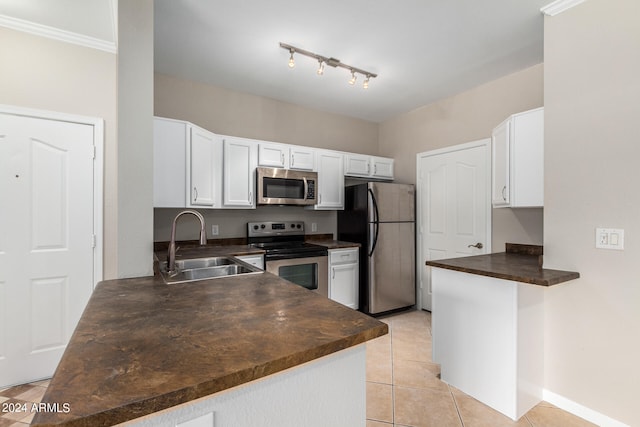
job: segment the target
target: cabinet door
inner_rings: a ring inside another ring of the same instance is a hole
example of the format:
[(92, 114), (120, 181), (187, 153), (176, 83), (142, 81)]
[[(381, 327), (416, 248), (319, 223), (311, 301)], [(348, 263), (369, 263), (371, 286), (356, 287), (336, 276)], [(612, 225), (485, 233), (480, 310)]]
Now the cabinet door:
[(283, 168), (286, 167), (286, 159), (288, 150), (286, 146), (272, 143), (258, 143), (258, 166)]
[(345, 155), (345, 174), (351, 176), (359, 176), (368, 177), (371, 172), (371, 167), (370, 156), (354, 154), (349, 153)]
[(394, 160), (389, 158), (377, 157), (371, 157), (372, 171), (372, 176), (378, 178), (389, 179), (393, 179), (394, 175), (394, 170), (393, 168), (394, 164)]
[(329, 298), (353, 309), (358, 309), (358, 263), (351, 263), (349, 264), (332, 265), (330, 275), (330, 283)]
[(187, 123), (179, 121), (161, 118), (154, 118), (154, 159), (154, 207), (171, 207), (184, 208), (187, 203), (187, 197), (185, 191), (187, 187), (186, 179), (187, 153)]
[(289, 168), (299, 170), (307, 170), (311, 171), (315, 170), (315, 151), (307, 147), (292, 146), (290, 149)]
[(507, 206), (510, 204), (510, 146), (509, 142), (510, 136), (510, 118), (495, 128), (492, 133), (492, 163), (493, 167), (492, 176), (492, 203), (494, 207)]
[(257, 165), (256, 145), (253, 141), (240, 138), (224, 137), (224, 145), (223, 149), (224, 159), (223, 163), (224, 175), (224, 192), (223, 190), (224, 207), (255, 208), (255, 194), (254, 190), (255, 182), (255, 169)]
[(344, 176), (343, 157), (341, 153), (325, 150), (317, 150), (318, 196), (318, 203), (313, 207), (316, 209), (344, 209)]
[(542, 207), (544, 203), (544, 110), (540, 108), (514, 115), (512, 119), (510, 152), (511, 165), (510, 172), (510, 206), (515, 207)]
[(214, 173), (215, 152), (216, 146), (215, 135), (203, 129), (194, 126), (190, 126), (190, 142), (189, 146), (190, 168), (190, 187), (189, 189), (191, 206), (206, 206), (213, 207), (215, 199), (214, 182), (215, 184)]

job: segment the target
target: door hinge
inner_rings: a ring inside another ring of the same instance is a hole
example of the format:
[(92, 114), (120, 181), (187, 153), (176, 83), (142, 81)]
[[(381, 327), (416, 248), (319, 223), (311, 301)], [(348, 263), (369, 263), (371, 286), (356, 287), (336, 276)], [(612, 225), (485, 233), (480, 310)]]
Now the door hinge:
[(97, 237), (94, 233), (91, 237), (91, 247), (94, 248), (96, 247), (97, 243)]

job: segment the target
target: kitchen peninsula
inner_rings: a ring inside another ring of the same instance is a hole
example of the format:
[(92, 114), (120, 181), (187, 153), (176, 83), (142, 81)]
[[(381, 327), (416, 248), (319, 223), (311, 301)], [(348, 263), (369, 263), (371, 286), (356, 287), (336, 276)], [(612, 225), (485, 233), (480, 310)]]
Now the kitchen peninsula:
[(331, 426), (365, 425), (365, 342), (388, 332), (388, 325), (265, 272), (241, 277), (228, 277), (167, 286), (159, 276), (104, 281), (98, 284), (82, 316), (43, 399), (44, 403), (69, 403), (70, 412), (44, 412), (36, 414), (33, 425), (106, 426), (125, 422), (129, 425), (207, 425), (216, 427), (261, 425), (266, 426)]
[(425, 262), (432, 267), (432, 305), (433, 361), (441, 365), (441, 379), (509, 417), (516, 420), (541, 401), (544, 377), (544, 293), (546, 288), (580, 277), (578, 272), (542, 269), (542, 246), (506, 244), (506, 252)]

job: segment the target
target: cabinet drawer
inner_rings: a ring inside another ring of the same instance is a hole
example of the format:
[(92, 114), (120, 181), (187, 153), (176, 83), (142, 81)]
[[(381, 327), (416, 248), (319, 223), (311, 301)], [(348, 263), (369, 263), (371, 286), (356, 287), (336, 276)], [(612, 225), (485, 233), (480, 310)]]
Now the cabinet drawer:
[(330, 251), (330, 261), (331, 265), (345, 263), (353, 263), (358, 262), (358, 249), (348, 249), (346, 250), (334, 250)]

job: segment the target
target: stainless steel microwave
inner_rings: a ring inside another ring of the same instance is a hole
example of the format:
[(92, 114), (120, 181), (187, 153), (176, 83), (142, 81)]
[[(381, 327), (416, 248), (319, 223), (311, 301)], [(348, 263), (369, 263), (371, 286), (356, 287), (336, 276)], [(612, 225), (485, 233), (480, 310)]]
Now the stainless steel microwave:
[(312, 205), (316, 204), (317, 173), (310, 171), (289, 170), (278, 168), (257, 167), (256, 169), (257, 185), (257, 205)]

